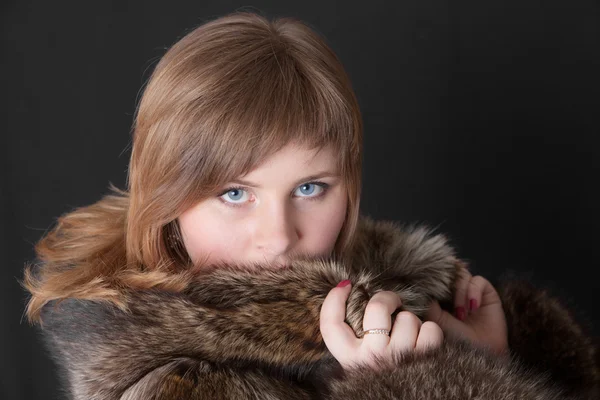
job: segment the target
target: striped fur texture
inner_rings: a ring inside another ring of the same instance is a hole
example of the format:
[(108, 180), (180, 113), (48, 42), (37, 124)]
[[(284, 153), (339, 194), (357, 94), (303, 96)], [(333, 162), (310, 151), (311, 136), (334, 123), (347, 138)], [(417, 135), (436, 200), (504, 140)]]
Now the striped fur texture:
[(71, 399), (83, 400), (134, 399), (410, 399), (538, 399), (597, 398), (599, 377), (597, 347), (561, 304), (545, 292), (520, 282), (509, 282), (498, 288), (507, 314), (512, 357), (500, 358), (463, 342), (447, 340), (442, 347), (423, 353), (397, 354), (394, 360), (383, 362), (379, 370), (360, 367), (350, 371), (343, 371), (324, 345), (319, 330), (319, 311), (327, 292), (343, 279), (352, 279), (353, 287), (347, 306), (347, 321), (356, 332), (360, 331), (365, 306), (371, 296), (379, 290), (395, 290), (403, 299), (403, 308), (422, 316), (432, 298), (444, 302), (452, 299), (454, 282), (461, 265), (444, 237), (419, 227), (408, 228), (362, 218), (358, 238), (347, 263), (331, 260), (299, 260), (282, 269), (221, 266), (198, 274), (195, 285), (183, 293), (148, 290), (129, 293), (128, 313), (103, 303), (70, 299), (46, 305), (42, 313), (42, 333), (57, 364), (62, 371), (65, 391)]

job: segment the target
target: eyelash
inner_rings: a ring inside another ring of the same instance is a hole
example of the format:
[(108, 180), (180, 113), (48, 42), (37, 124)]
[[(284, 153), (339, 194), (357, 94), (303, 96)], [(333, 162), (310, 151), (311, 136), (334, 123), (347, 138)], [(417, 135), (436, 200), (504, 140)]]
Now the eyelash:
[[(320, 199), (326, 194), (328, 190), (330, 185), (326, 183), (318, 181), (313, 181), (309, 182), (306, 182), (296, 187), (296, 189), (304, 185), (313, 184), (321, 187), (322, 191), (319, 195), (315, 196), (307, 197), (302, 197), (303, 200), (315, 201)], [(248, 188), (243, 186), (234, 186), (228, 188), (216, 197), (227, 206), (235, 208), (239, 208), (244, 206), (244, 203), (238, 204), (231, 203), (223, 200), (221, 197), (231, 191), (236, 190), (241, 190), (248, 191)]]

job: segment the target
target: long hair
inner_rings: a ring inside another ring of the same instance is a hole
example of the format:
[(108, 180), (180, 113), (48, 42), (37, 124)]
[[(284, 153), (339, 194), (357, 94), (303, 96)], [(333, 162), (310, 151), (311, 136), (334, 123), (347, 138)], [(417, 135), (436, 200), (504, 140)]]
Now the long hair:
[(190, 276), (186, 271), (177, 269), (186, 259), (185, 251), (177, 247), (177, 217), (188, 208), (217, 193), (221, 186), (250, 171), (271, 155), (290, 143), (313, 149), (333, 146), (339, 169), (347, 189), (348, 207), (346, 218), (333, 252), (340, 257), (351, 244), (358, 220), (361, 180), (362, 148), (362, 122), (358, 104), (347, 75), (335, 54), (315, 31), (302, 22), (288, 18), (269, 20), (254, 13), (236, 13), (207, 22), (189, 33), (171, 47), (157, 65), (147, 84), (137, 110), (134, 124), (132, 152), (129, 167), (127, 192), (112, 188), (113, 193), (93, 204), (62, 216), (55, 227), (35, 246), (39, 262), (36, 268), (26, 268), (24, 286), (33, 294), (26, 310), (30, 319), (38, 320), (40, 308), (50, 300), (72, 297), (110, 301), (124, 307), (126, 300), (119, 289), (160, 287), (167, 290), (179, 291), (186, 287)]

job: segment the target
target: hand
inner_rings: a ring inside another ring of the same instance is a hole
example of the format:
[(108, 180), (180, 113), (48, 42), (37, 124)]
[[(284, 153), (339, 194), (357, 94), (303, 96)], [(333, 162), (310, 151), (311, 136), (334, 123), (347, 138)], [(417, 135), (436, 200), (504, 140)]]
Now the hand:
[(485, 347), (500, 355), (508, 355), (507, 325), (501, 301), (497, 292), (490, 282), (481, 276), (473, 277), (464, 264), (459, 263), (459, 278), (456, 284), (456, 293), (454, 301), (456, 317), (441, 309), (437, 300), (432, 303), (425, 319), (437, 323), (448, 337), (465, 338), (480, 346)]
[(412, 313), (405, 311), (398, 313), (392, 328), (391, 314), (402, 305), (400, 297), (396, 293), (389, 291), (378, 292), (371, 298), (366, 307), (363, 322), (363, 329), (380, 329), (391, 330), (390, 336), (383, 334), (368, 334), (361, 338), (357, 338), (349, 325), (345, 323), (346, 303), (351, 287), (347, 280), (330, 291), (325, 300), (320, 313), (320, 328), (325, 344), (332, 354), (340, 363), (344, 369), (351, 368), (357, 365), (365, 364), (377, 367), (375, 356), (379, 359), (391, 358), (392, 354), (410, 350), (423, 350), (429, 347), (439, 347), (443, 340), (443, 333), (440, 327), (434, 322), (427, 322), (423, 323)]

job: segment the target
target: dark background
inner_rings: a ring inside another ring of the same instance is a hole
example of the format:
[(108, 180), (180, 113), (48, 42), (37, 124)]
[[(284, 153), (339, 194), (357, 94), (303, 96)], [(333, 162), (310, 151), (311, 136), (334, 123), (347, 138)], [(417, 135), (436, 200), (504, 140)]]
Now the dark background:
[(139, 90), (166, 48), (202, 22), (239, 9), (259, 11), (268, 16), (294, 16), (306, 21), (326, 37), (350, 73), (363, 113), (365, 128), (363, 212), (378, 218), (429, 224), (448, 234), (460, 255), (473, 261), (473, 270), (493, 281), (508, 269), (527, 276), (538, 284), (552, 288), (599, 334), (600, 313), (597, 307), (598, 232), (599, 128), (600, 5), (596, 0), (542, 1), (372, 1), (361, 3), (304, 0), (295, 4), (279, 1), (230, 2), (86, 1), (40, 1), (4, 2), (1, 7), (0, 245), (0, 398), (5, 399), (60, 399), (54, 369), (34, 331), (22, 317), (26, 296), (18, 283), (25, 262), (33, 258), (33, 245), (62, 213), (98, 200), (111, 182), (123, 189), (129, 155), (130, 128)]

